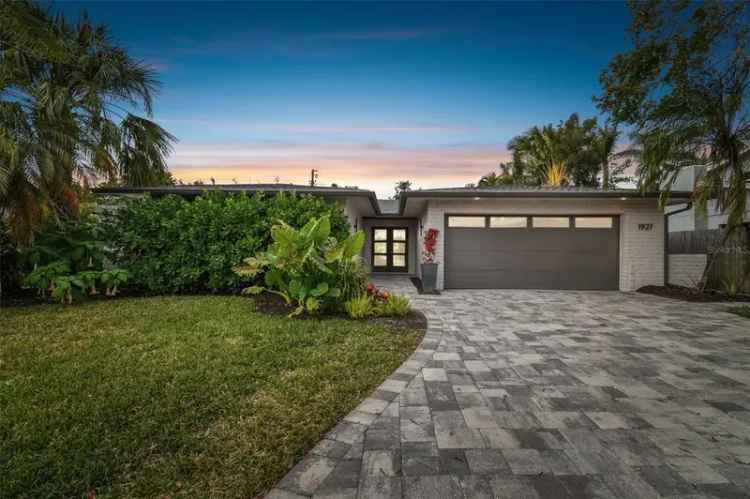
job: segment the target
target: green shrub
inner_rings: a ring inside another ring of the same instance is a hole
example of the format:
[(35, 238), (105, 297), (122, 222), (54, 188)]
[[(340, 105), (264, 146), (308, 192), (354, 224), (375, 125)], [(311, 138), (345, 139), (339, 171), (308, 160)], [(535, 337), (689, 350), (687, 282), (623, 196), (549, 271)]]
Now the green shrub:
[(96, 217), (87, 216), (78, 221), (57, 221), (48, 225), (37, 235), (32, 245), (21, 253), (20, 259), (27, 272), (22, 282), (25, 287), (36, 289), (40, 297), (49, 296), (64, 303), (71, 303), (75, 297), (87, 294), (94, 295), (99, 293), (98, 288), (100, 284), (106, 287), (108, 297), (117, 294), (117, 285), (126, 282), (129, 274), (124, 270), (112, 268), (106, 253)]
[(352, 298), (345, 302), (344, 305), (345, 310), (350, 317), (356, 319), (361, 319), (373, 315), (375, 311), (375, 307), (372, 298), (366, 294), (362, 294), (362, 295)]
[(281, 193), (274, 196), (259, 194), (251, 195), (208, 192), (191, 201), (175, 196), (120, 201), (119, 209), (111, 209), (106, 217), (105, 228), (115, 252), (114, 258), (118, 265), (127, 269), (131, 275), (129, 286), (152, 294), (206, 291), (227, 291), (239, 288), (245, 280), (231, 270), (248, 255), (253, 255), (265, 249), (271, 243), (271, 227), (281, 220), (293, 227), (301, 227), (312, 218), (326, 215), (330, 218), (332, 236), (339, 238), (349, 235), (349, 225), (339, 205), (313, 196)]
[(411, 309), (410, 301), (407, 297), (390, 294), (387, 300), (384, 301), (379, 307), (380, 314), (386, 316), (395, 316), (402, 317), (408, 314)]
[(343, 302), (341, 284), (341, 277), (344, 269), (356, 259), (364, 243), (364, 233), (360, 231), (349, 235), (341, 241), (331, 236), (331, 223), (328, 215), (318, 219), (314, 218), (298, 230), (283, 222), (273, 226), (271, 232), (273, 242), (266, 252), (261, 252), (244, 260), (244, 264), (238, 266), (233, 270), (241, 277), (254, 278), (263, 274), (265, 286), (252, 286), (245, 289), (244, 293), (253, 294), (268, 291), (282, 296), (288, 305), (296, 305), (290, 316), (298, 315), (304, 312), (314, 313), (324, 308), (334, 308)]

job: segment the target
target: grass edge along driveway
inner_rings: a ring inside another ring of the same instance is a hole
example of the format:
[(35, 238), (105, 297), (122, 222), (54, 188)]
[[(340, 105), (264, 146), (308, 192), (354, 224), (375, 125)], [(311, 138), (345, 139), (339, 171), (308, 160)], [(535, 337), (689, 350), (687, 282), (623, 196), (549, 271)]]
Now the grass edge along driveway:
[(0, 310), (0, 497), (85, 497), (94, 490), (96, 497), (253, 497), (270, 487), (334, 425), (398, 367), (415, 348), (418, 332), (342, 319), (298, 320), (258, 314), (247, 298), (219, 296), (181, 296), (92, 302), (68, 307), (49, 305)]

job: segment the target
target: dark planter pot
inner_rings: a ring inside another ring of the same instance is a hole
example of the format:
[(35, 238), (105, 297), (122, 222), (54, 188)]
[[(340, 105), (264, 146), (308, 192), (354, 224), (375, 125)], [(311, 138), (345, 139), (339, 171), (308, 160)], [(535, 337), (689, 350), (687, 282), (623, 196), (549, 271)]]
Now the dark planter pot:
[(421, 263), (421, 269), (422, 291), (425, 293), (433, 293), (436, 291), (437, 275), (438, 263)]

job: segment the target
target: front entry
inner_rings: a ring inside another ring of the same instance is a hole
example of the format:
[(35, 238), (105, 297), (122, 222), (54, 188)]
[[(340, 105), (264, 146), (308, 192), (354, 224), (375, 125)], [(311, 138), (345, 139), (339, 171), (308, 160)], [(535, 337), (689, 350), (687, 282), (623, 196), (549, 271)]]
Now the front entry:
[(408, 272), (408, 232), (407, 227), (374, 227), (372, 230), (372, 269), (376, 272)]

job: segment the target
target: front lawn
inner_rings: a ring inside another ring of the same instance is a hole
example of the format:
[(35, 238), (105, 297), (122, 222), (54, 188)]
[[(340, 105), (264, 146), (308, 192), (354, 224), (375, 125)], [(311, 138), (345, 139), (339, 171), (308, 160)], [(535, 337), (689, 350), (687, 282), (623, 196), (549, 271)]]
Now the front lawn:
[(419, 332), (340, 319), (296, 320), (254, 313), (251, 300), (239, 297), (202, 296), (128, 299), (87, 303), (68, 307), (49, 305), (0, 310), (0, 497), (84, 497), (92, 491), (98, 497), (253, 497), (274, 484), (330, 428), (395, 369), (414, 350)]

